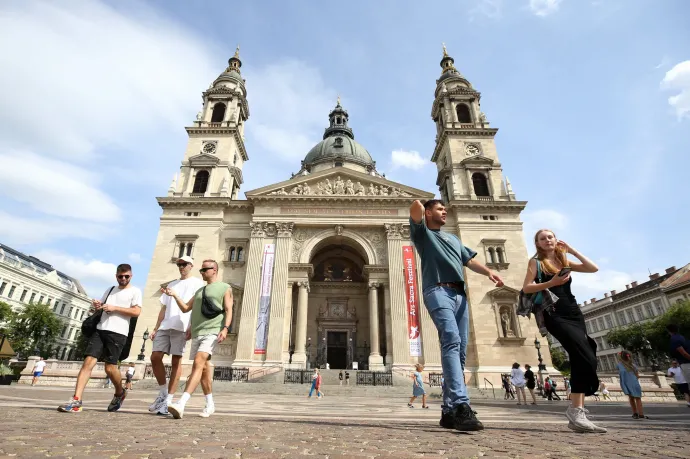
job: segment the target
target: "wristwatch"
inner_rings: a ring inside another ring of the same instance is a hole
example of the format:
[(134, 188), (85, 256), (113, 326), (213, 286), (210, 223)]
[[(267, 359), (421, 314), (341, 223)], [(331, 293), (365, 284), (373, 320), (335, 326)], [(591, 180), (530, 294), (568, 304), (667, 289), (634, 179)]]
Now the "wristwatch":
[(230, 330), (230, 327), (228, 326), (223, 326), (223, 329), (227, 329), (229, 333)]

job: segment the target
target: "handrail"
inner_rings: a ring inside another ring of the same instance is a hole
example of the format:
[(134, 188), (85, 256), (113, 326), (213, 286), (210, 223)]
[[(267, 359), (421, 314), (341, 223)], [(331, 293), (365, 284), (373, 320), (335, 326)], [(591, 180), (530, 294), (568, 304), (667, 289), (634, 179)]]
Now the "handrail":
[(486, 386), (487, 382), (490, 386), (491, 384), (493, 397), (494, 399), (496, 398), (495, 393), (494, 385), (486, 378), (484, 378), (485, 385), (485, 389), (487, 388)]

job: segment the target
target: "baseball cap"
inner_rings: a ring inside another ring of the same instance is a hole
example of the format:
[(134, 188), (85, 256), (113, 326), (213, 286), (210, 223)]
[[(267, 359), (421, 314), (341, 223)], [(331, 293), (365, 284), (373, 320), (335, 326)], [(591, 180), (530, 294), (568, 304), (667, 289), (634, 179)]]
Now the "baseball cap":
[(184, 256), (179, 258), (178, 258), (177, 262), (182, 261), (189, 263), (193, 265), (194, 263), (193, 259), (189, 256)]

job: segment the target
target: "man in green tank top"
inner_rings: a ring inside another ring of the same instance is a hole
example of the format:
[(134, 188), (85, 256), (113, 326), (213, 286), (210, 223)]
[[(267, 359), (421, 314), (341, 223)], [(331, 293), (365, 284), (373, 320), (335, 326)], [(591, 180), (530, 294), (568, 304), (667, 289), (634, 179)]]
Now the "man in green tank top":
[(212, 395), (212, 373), (208, 365), (216, 345), (226, 339), (232, 320), (232, 311), (233, 301), (232, 290), (229, 284), (218, 281), (218, 264), (213, 260), (204, 260), (200, 272), (207, 285), (198, 290), (186, 305), (173, 289), (166, 289), (165, 293), (175, 299), (180, 309), (183, 313), (191, 311), (191, 331), (192, 343), (190, 357), (193, 361), (192, 371), (187, 380), (184, 393), (178, 402), (168, 405), (168, 411), (176, 420), (183, 417), (185, 405), (200, 382), (206, 398), (206, 406), (199, 416), (208, 418), (215, 410)]

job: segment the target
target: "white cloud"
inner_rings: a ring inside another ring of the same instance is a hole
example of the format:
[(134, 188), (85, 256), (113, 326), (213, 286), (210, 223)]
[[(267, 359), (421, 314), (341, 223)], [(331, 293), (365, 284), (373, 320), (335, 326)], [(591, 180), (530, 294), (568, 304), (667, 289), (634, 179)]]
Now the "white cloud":
[(636, 276), (632, 274), (614, 270), (602, 269), (595, 273), (574, 273), (572, 288), (579, 303), (583, 303), (586, 300), (593, 298), (601, 299), (604, 293), (613, 290), (621, 291), (625, 289), (625, 285), (630, 283), (634, 280), (643, 278), (645, 276)]
[(115, 284), (116, 264), (104, 262), (93, 258), (85, 259), (66, 254), (59, 251), (51, 250), (42, 250), (32, 255), (50, 264), (55, 268), (64, 273), (79, 280), (91, 296), (98, 296), (107, 286)]
[(119, 221), (121, 214), (119, 207), (104, 193), (94, 186), (101, 182), (99, 174), (61, 161), (39, 156), (30, 152), (12, 151), (0, 155), (0, 184), (0, 193), (19, 202), (26, 204), (33, 209), (50, 215), (88, 220), (98, 222), (110, 222)]
[(529, 0), (529, 6), (530, 10), (537, 16), (544, 17), (554, 13), (559, 9), (562, 0)]
[(530, 239), (539, 229), (549, 229), (557, 233), (567, 228), (569, 220), (566, 215), (556, 210), (550, 209), (539, 209), (531, 211), (527, 211), (522, 214), (525, 232), (530, 235)]
[(418, 170), (430, 163), (426, 160), (416, 151), (395, 150), (391, 154), (392, 163), (394, 168), (398, 168), (402, 167), (414, 170)]
[(474, 21), (477, 16), (481, 16), (486, 17), (490, 19), (497, 19), (501, 17), (503, 8), (503, 0), (478, 0), (473, 8), (469, 12), (469, 20)]
[(95, 240), (103, 240), (114, 233), (112, 226), (99, 224), (64, 218), (60, 219), (50, 218), (27, 218), (9, 214), (0, 209), (0, 240), (9, 245), (22, 245), (40, 243), (47, 243), (62, 239), (77, 238)]
[[(251, 96), (252, 126), (248, 133), (259, 145), (275, 156), (293, 163), (295, 159), (302, 159), (315, 144), (321, 140), (324, 130), (328, 125), (328, 113), (336, 106), (336, 91), (326, 86), (318, 69), (298, 60), (286, 60), (265, 67), (247, 70), (247, 88)], [(342, 104), (347, 109), (345, 99)]]
[(674, 109), (679, 120), (685, 117), (690, 117), (690, 60), (686, 60), (675, 65), (673, 68), (666, 72), (665, 76), (661, 83), (661, 87), (665, 89), (679, 91), (676, 95), (669, 97), (668, 102)]
[(136, 263), (140, 263), (142, 259), (141, 255), (138, 253), (130, 253), (128, 256), (128, 258), (131, 262)]

